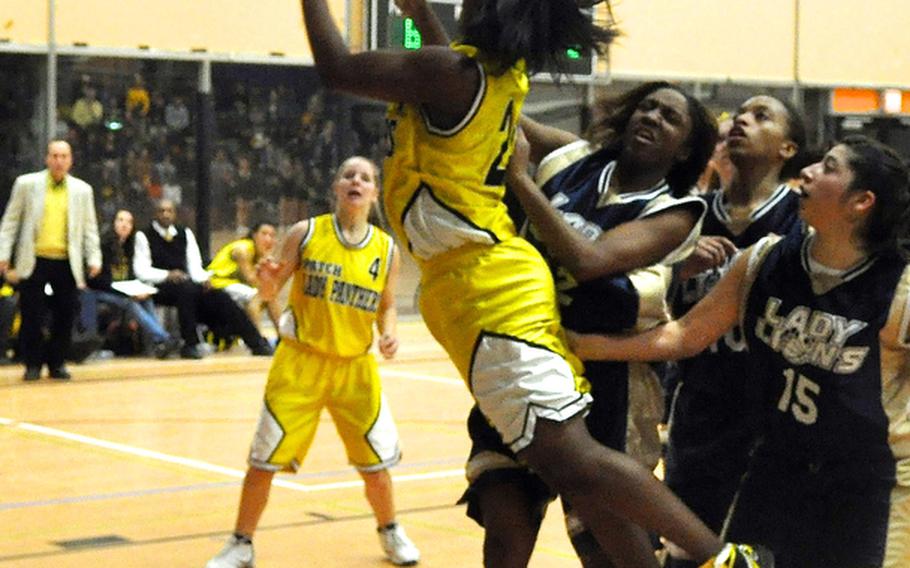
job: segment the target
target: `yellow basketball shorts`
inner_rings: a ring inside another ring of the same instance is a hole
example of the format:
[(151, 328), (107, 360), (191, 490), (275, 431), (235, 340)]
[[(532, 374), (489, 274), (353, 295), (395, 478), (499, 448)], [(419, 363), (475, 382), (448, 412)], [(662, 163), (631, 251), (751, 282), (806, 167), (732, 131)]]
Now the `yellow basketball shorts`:
[(327, 409), (344, 444), (349, 462), (360, 471), (368, 472), (384, 469), (400, 462), (399, 437), (388, 403), (383, 393), (377, 363), (371, 354), (353, 358), (336, 358), (307, 349), (292, 340), (283, 339), (276, 350), (266, 386), (263, 407), (249, 455), (249, 465), (271, 471), (296, 471), (306, 455), (316, 433), (322, 409)]
[(590, 402), (588, 383), (583, 379), (581, 362), (569, 351), (557, 309), (554, 285), (548, 266), (537, 250), (522, 238), (513, 238), (493, 246), (465, 246), (443, 254), (424, 265), (421, 285), (420, 308), (426, 324), (435, 338), (445, 349), (467, 383), (481, 410), (516, 454), (531, 443), (537, 418), (564, 421), (586, 410)]

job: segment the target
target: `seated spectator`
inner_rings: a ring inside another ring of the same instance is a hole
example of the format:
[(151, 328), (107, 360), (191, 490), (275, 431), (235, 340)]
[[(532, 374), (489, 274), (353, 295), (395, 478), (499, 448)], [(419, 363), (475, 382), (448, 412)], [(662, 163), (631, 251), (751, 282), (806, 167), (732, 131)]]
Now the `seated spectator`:
[(146, 230), (136, 232), (133, 262), (134, 272), (139, 279), (158, 288), (156, 300), (159, 304), (176, 306), (181, 334), (184, 344), (180, 353), (182, 358), (195, 359), (203, 358), (203, 354), (199, 347), (200, 340), (197, 330), (197, 323), (201, 321), (207, 325), (213, 333), (223, 336), (239, 335), (250, 349), (253, 355), (270, 356), (273, 351), (270, 345), (260, 334), (244, 311), (222, 290), (212, 288), (209, 273), (202, 267), (201, 254), (194, 235), (189, 228), (174, 224), (177, 216), (175, 204), (171, 200), (162, 199), (156, 204), (155, 219)]
[(269, 317), (277, 331), (282, 308), (277, 298), (264, 303), (258, 292), (259, 279), (257, 273), (260, 262), (270, 258), (276, 242), (276, 230), (274, 225), (264, 222), (259, 222), (251, 229), (246, 237), (230, 242), (219, 251), (207, 268), (212, 274), (211, 281), (214, 288), (226, 291), (236, 303), (245, 308), (250, 319), (259, 327), (263, 304), (267, 307)]
[(134, 217), (128, 210), (118, 210), (113, 221), (113, 230), (102, 238), (101, 246), (103, 259), (101, 272), (98, 277), (89, 281), (89, 288), (84, 295), (83, 317), (94, 329), (98, 329), (97, 304), (101, 303), (123, 311), (126, 317), (136, 322), (144, 334), (151, 341), (153, 354), (157, 357), (163, 359), (176, 352), (182, 345), (180, 339), (171, 336), (158, 321), (150, 294), (152, 290), (130, 289), (129, 285), (137, 283), (132, 267), (135, 243)]

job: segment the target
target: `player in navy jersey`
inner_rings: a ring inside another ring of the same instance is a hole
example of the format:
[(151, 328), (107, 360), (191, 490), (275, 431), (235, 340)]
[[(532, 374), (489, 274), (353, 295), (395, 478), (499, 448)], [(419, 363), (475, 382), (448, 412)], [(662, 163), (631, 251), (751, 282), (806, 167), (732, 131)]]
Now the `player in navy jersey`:
[[(786, 234), (798, 224), (798, 197), (784, 181), (794, 176), (804, 160), (806, 142), (805, 127), (798, 112), (782, 101), (769, 96), (755, 96), (744, 102), (735, 115), (727, 139), (727, 154), (733, 166), (733, 175), (726, 186), (703, 196), (709, 207), (696, 251), (681, 267), (673, 305), (674, 316), (680, 317), (705, 296), (728, 268), (737, 251), (750, 246), (769, 233)], [(735, 380), (747, 371), (749, 363), (741, 330), (735, 326), (715, 344), (696, 356), (679, 361), (673, 369), (679, 382), (674, 391), (666, 461), (666, 481), (669, 487), (715, 531), (720, 531), (732, 500), (747, 465), (759, 418), (761, 388), (757, 381)], [(682, 554), (673, 550), (669, 566), (680, 568), (696, 565), (693, 561), (674, 557)]]
[(907, 165), (892, 149), (864, 137), (851, 137), (834, 146), (821, 161), (802, 170), (799, 214), (812, 230), (764, 238), (740, 256), (711, 292), (682, 318), (640, 335), (623, 338), (590, 335), (575, 337), (575, 349), (586, 358), (670, 359), (690, 356), (706, 348), (738, 323), (742, 323), (751, 371), (738, 380), (762, 379), (766, 383), (762, 434), (731, 512), (727, 534), (770, 546), (779, 568), (894, 568), (910, 566), (910, 337), (910, 269), (898, 250), (898, 235), (904, 228), (910, 191)]
[[(702, 200), (685, 196), (704, 167), (714, 147), (716, 124), (703, 106), (680, 89), (664, 82), (649, 82), (615, 99), (603, 102), (605, 117), (594, 129), (598, 145), (524, 118), (521, 123), (530, 140), (530, 158), (539, 162), (537, 181), (541, 190), (525, 175), (527, 157), (518, 149), (510, 166), (512, 188), (532, 224), (527, 231), (529, 240), (546, 253), (556, 282), (564, 326), (577, 331), (615, 332), (666, 320), (665, 292), (671, 264), (685, 257), (692, 249), (705, 208)], [(510, 452), (476, 406), (468, 420), (473, 445), (468, 467), (470, 487), (465, 496), (469, 515), (485, 527), (485, 561), (490, 566), (525, 566), (531, 553), (544, 508), (551, 497), (549, 489)], [(647, 366), (599, 362), (585, 366), (594, 402), (585, 422), (597, 441), (617, 451), (625, 450), (630, 372), (641, 382)], [(655, 564), (653, 549), (641, 529), (617, 522), (612, 559), (636, 566)], [(566, 519), (573, 542), (585, 566), (603, 566), (609, 561), (580, 521), (573, 516)], [(631, 272), (655, 264), (650, 271)]]

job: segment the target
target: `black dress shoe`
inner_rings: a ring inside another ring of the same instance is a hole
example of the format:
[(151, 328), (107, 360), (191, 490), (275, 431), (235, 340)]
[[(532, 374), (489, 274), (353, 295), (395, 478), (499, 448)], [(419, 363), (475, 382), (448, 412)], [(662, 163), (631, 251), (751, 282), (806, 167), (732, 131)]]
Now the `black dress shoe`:
[(27, 367), (23, 379), (26, 381), (31, 381), (38, 380), (41, 375), (41, 367)]
[(183, 346), (180, 350), (180, 357), (184, 359), (202, 359), (204, 355), (200, 346), (198, 345), (187, 345)]
[(265, 340), (264, 340), (256, 346), (250, 350), (252, 355), (257, 356), (271, 356), (274, 354), (274, 350), (270, 344)]
[(182, 340), (175, 338), (169, 338), (155, 344), (153, 351), (156, 358), (161, 359), (166, 359), (172, 354), (177, 352), (181, 348), (183, 344)]
[(60, 365), (62, 366), (51, 368), (49, 370), (49, 375), (52, 379), (61, 380), (67, 380), (71, 379), (71, 375), (64, 365)]

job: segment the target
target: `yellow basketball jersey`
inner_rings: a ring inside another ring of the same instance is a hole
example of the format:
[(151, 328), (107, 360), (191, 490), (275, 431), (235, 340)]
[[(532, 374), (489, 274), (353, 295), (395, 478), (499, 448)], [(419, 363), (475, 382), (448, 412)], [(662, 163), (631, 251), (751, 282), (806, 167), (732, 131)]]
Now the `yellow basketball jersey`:
[(211, 281), (214, 288), (223, 288), (231, 284), (242, 283), (241, 273), (238, 264), (232, 257), (235, 247), (240, 246), (244, 248), (254, 264), (259, 260), (255, 258), (255, 246), (253, 240), (248, 238), (236, 240), (222, 247), (210, 263), (207, 268), (212, 274)]
[(309, 227), (301, 242), (299, 267), (295, 272), (289, 297), (289, 309), (281, 319), (281, 336), (292, 338), (309, 348), (325, 354), (347, 357), (363, 355), (369, 351), (373, 338), (373, 327), (392, 260), (394, 242), (388, 234), (371, 225), (364, 239), (358, 243), (347, 243), (333, 213), (310, 218)]
[(399, 104), (390, 106), (388, 114), (391, 152), (384, 165), (384, 204), (391, 226), (421, 265), (439, 254), (470, 243), (492, 245), (516, 235), (515, 228), (502, 201), (506, 168), (514, 147), (515, 132), (529, 84), (522, 61), (499, 75), (494, 75), (478, 56), (477, 48), (456, 44), (452, 48), (475, 60), (480, 71), (481, 81), (471, 109), (461, 122), (452, 128), (444, 129), (434, 126), (419, 106)]

